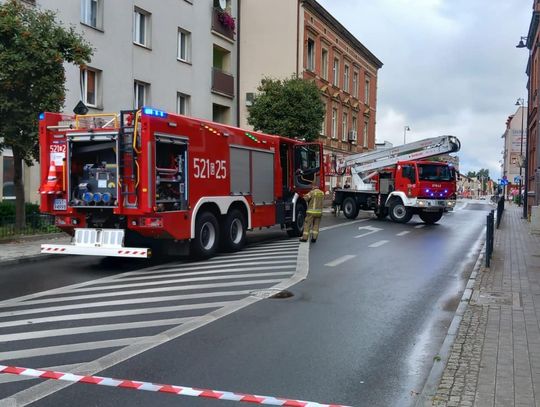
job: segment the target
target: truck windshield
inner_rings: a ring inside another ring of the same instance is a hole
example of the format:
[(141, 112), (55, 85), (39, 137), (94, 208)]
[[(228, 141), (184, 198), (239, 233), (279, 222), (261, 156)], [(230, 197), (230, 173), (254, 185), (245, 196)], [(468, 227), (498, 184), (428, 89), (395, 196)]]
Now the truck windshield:
[(426, 181), (450, 181), (454, 179), (454, 170), (448, 166), (444, 165), (422, 164), (418, 164), (419, 179)]

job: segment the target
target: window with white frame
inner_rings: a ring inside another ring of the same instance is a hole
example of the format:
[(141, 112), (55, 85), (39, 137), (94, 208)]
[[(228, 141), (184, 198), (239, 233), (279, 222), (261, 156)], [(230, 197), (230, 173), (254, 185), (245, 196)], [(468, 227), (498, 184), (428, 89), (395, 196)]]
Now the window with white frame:
[(86, 67), (88, 68), (81, 69), (81, 79), (83, 98), (82, 96), (83, 101), (87, 106), (92, 107), (98, 107), (99, 103), (98, 92), (98, 88), (100, 76), (100, 72), (96, 70)]
[(349, 67), (350, 66), (346, 65), (344, 67), (344, 79), (343, 90), (347, 92), (349, 91)]
[(186, 94), (179, 92), (177, 94), (177, 106), (176, 110), (178, 114), (187, 115), (189, 115), (190, 109), (190, 96)]
[(365, 104), (369, 105), (370, 103), (370, 81), (369, 77), (366, 77), (365, 82), (365, 87), (364, 92), (365, 98), (364, 100)]
[(342, 141), (347, 141), (348, 139), (348, 114), (344, 112), (342, 118)]
[(149, 95), (149, 84), (139, 81), (134, 81), (134, 109), (138, 109), (149, 103), (148, 102)]
[(307, 69), (311, 71), (315, 71), (315, 42), (310, 37), (307, 42)]
[(322, 122), (321, 127), (320, 135), (325, 136), (326, 134), (326, 108), (324, 113)]
[(352, 93), (354, 97), (358, 97), (358, 72), (354, 71), (356, 72), (353, 72), (353, 80), (352, 89)]
[(339, 59), (337, 58), (335, 58), (333, 64), (333, 85), (338, 86), (339, 74)]
[(102, 9), (103, 5), (102, 0), (81, 0), (81, 23), (98, 29), (102, 29)]
[(326, 49), (322, 49), (321, 62), (321, 77), (326, 80), (328, 80), (328, 52)]
[(368, 148), (368, 136), (369, 120), (367, 119), (364, 120), (363, 139), (363, 146), (364, 148)]
[(337, 137), (337, 130), (338, 126), (337, 121), (337, 109), (333, 108), (332, 111), (332, 124), (331, 137), (332, 139), (336, 139)]
[(135, 8), (134, 13), (134, 28), (133, 32), (134, 36), (133, 42), (141, 46), (150, 47), (150, 35), (151, 25), (150, 20), (151, 14), (139, 8)]
[(178, 51), (177, 58), (182, 61), (187, 62), (191, 62), (191, 33), (180, 28), (178, 30)]

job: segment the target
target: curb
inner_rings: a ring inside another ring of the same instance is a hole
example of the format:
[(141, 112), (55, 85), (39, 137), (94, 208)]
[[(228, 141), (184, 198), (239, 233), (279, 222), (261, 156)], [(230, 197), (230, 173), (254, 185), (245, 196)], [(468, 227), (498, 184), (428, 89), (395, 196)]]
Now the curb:
[[(433, 406), (433, 402), (432, 398), (435, 396), (439, 383), (447, 364), (451, 350), (457, 335), (464, 314), (469, 304), (473, 292), (473, 288), (479, 272), (482, 267), (482, 263), (485, 255), (485, 241), (481, 249), (463, 293), (458, 307), (456, 310), (442, 345), (438, 354), (440, 361), (435, 361), (417, 401), (414, 405), (416, 407), (429, 407)], [(478, 240), (482, 239), (482, 232)]]

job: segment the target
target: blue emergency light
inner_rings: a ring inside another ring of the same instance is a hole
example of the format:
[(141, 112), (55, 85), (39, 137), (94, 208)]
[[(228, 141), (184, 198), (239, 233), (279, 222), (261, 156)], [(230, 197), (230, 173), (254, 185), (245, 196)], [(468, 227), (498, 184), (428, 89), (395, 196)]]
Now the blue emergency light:
[(44, 113), (40, 113), (39, 116), (39, 120), (44, 120), (45, 116), (45, 114)]
[(163, 111), (149, 107), (143, 107), (142, 109), (142, 113), (146, 115), (163, 118), (165, 118), (167, 117), (167, 113), (164, 111)]

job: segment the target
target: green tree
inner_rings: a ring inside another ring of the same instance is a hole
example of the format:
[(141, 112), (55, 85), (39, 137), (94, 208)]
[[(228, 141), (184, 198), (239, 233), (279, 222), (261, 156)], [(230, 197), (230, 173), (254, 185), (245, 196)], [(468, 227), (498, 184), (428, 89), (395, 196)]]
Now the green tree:
[(8, 0), (0, 6), (0, 152), (5, 148), (12, 148), (14, 163), (14, 186), (16, 201), (16, 227), (21, 228), (24, 224), (24, 188), (22, 176), (23, 162), (31, 166), (34, 159), (38, 159), (38, 114), (44, 111), (61, 111), (65, 97), (65, 79), (64, 62), (82, 65), (89, 61), (93, 51), (89, 44), (71, 27), (66, 28), (56, 21), (56, 14), (50, 11), (43, 11), (16, 0)]
[(280, 80), (264, 78), (258, 88), (259, 93), (255, 96), (253, 105), (248, 108), (249, 115), (248, 123), (258, 130), (271, 134), (276, 134), (292, 138), (304, 139), (310, 141), (318, 139), (325, 112), (325, 108), (318, 89), (314, 82), (292, 76), (291, 78)]
[(472, 171), (468, 171), (468, 174), (467, 172), (466, 177), (471, 178), (475, 178), (477, 176), (476, 172)]

